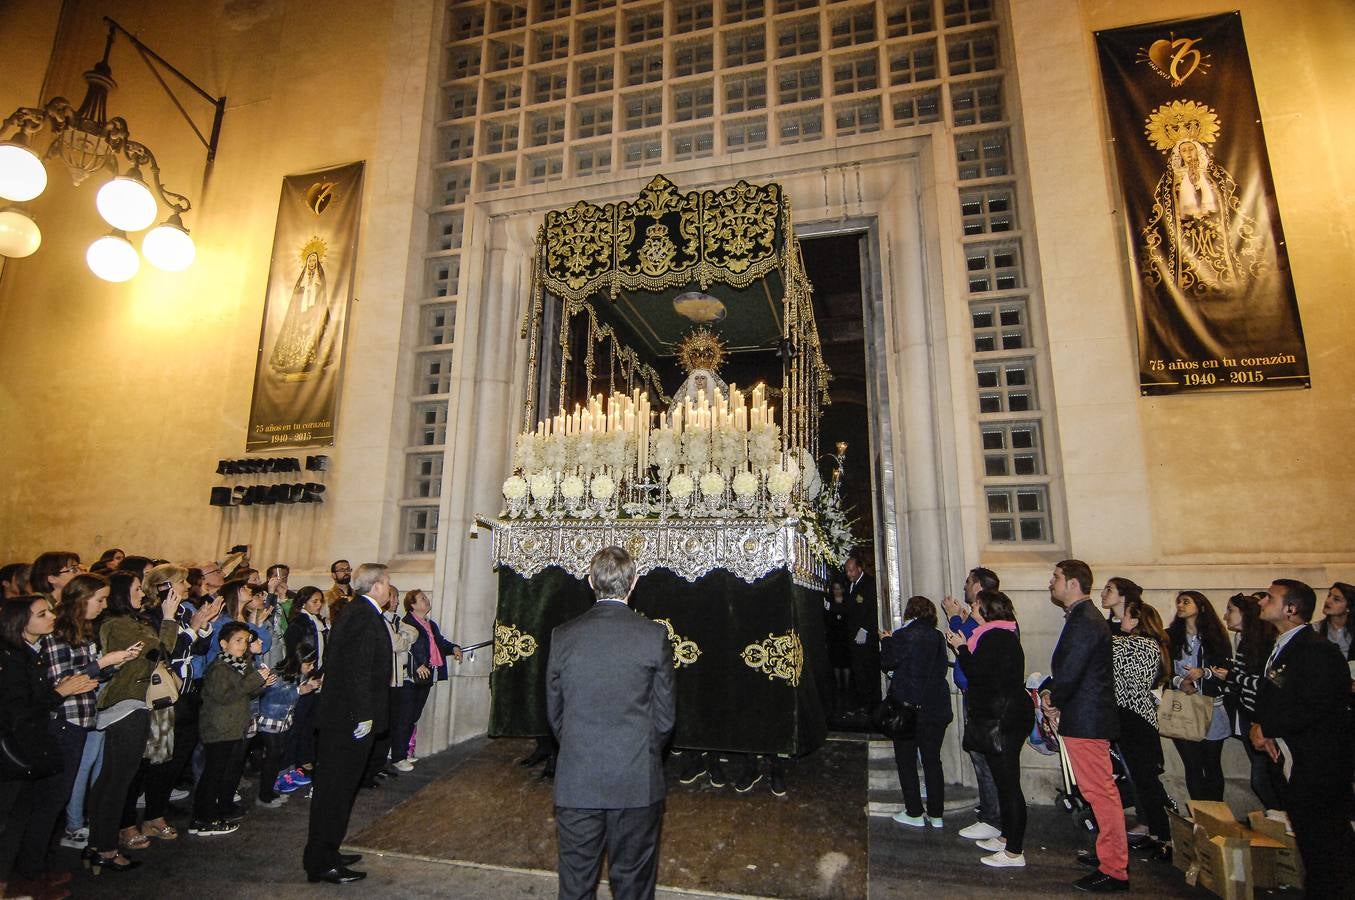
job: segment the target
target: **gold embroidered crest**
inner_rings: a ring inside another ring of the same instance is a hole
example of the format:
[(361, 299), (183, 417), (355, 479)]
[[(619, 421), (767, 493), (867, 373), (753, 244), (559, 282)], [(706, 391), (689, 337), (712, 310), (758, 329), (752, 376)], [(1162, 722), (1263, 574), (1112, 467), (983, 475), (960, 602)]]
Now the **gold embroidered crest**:
[(745, 664), (766, 674), (769, 679), (781, 679), (786, 681), (793, 687), (798, 686), (802, 674), (804, 660), (802, 644), (797, 633), (793, 629), (784, 635), (769, 634), (768, 638), (760, 642), (747, 645), (740, 655)]

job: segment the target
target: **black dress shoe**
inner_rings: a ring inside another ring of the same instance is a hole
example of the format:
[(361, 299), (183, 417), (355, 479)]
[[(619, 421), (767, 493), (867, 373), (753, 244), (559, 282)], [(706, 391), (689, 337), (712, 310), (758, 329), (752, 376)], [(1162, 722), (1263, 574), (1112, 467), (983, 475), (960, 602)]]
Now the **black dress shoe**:
[(519, 761), (518, 765), (525, 768), (529, 768), (544, 762), (550, 758), (550, 751), (538, 748), (526, 757)]
[(344, 866), (338, 866), (319, 873), (308, 873), (308, 882), (324, 882), (332, 884), (344, 884), (353, 882), (366, 878), (366, 873), (349, 869)]
[(1094, 868), (1098, 868), (1100, 863), (1098, 858), (1094, 851), (1088, 850), (1082, 850), (1077, 853), (1076, 859), (1079, 864)]
[(1129, 880), (1115, 878), (1098, 870), (1076, 881), (1073, 886), (1078, 890), (1092, 893), (1125, 892), (1129, 891)]
[(362, 859), (362, 854), (345, 854), (341, 853), (339, 856), (340, 865), (346, 867), (353, 865)]

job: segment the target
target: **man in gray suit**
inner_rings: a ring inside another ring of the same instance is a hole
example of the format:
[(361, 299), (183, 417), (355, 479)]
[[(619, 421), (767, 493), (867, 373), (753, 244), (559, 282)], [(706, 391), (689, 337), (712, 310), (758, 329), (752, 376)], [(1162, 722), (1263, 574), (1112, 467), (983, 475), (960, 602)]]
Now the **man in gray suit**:
[(555, 778), (555, 809), (558, 841), (559, 897), (563, 900), (595, 897), (605, 844), (611, 893), (616, 900), (654, 897), (656, 883), (659, 839), (665, 793), (662, 752), (675, 724), (673, 660), (665, 628), (629, 609), (628, 601), (638, 579), (635, 564), (624, 548), (606, 547), (592, 557), (588, 581), (598, 600), (588, 612), (554, 629), (547, 672), (547, 709), (550, 726), (560, 743)]

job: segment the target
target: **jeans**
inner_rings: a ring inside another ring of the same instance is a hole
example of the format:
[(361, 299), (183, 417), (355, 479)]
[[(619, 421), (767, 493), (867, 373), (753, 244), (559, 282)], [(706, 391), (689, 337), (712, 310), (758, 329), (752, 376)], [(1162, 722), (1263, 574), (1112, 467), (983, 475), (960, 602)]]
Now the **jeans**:
[(233, 804), (233, 796), (239, 784), (243, 770), (246, 745), (244, 738), (231, 741), (203, 743), (205, 763), (203, 772), (197, 783), (193, 817), (196, 822), (209, 823), (225, 819), (230, 814)]
[(940, 756), (941, 745), (949, 723), (918, 720), (915, 738), (909, 740), (894, 738), (895, 759), (907, 814), (914, 817), (922, 815), (923, 806), (916, 765), (920, 754), (927, 792), (926, 803), (926, 814), (932, 818), (940, 820), (944, 811), (944, 776)]
[(1014, 855), (1023, 853), (1023, 842), (1027, 821), (1027, 808), (1020, 782), (1020, 754), (1030, 731), (1024, 729), (1013, 732), (1003, 732), (1004, 753), (984, 757), (1000, 799), (1001, 829), (1006, 841), (1006, 852)]
[(402, 761), (408, 757), (408, 749), (415, 726), (421, 715), (432, 687), (432, 682), (422, 684), (406, 683), (392, 694), (391, 725), (391, 756), (392, 762)]
[(130, 801), (134, 805), (135, 797), (129, 797), (129, 787), (138, 770), (149, 733), (149, 712), (140, 708), (104, 729), (105, 741), (102, 771), (89, 793), (88, 804), (90, 824), (89, 848), (109, 852), (118, 848), (118, 828), (123, 822), (125, 805)]
[(85, 826), (85, 802), (88, 790), (99, 777), (102, 766), (105, 736), (102, 731), (91, 729), (86, 733), (83, 750), (76, 776), (66, 808), (66, 828), (70, 831), (75, 831)]
[(16, 869), (19, 875), (30, 880), (36, 879), (46, 871), (49, 852), (55, 826), (67, 802), (83, 750), (85, 732), (83, 728), (62, 718), (52, 719), (49, 725), (60, 751), (63, 765), (61, 772), (33, 781), (31, 813), (19, 844)]
[(257, 736), (265, 751), (259, 769), (258, 800), (269, 802), (276, 798), (275, 783), (280, 772), (291, 766), (291, 761), (286, 755), (286, 749), (289, 743), (288, 732), (266, 732), (261, 731)]
[(1264, 808), (1283, 810), (1287, 809), (1285, 797), (1287, 786), (1283, 771), (1283, 765), (1272, 761), (1267, 753), (1254, 748), (1248, 736), (1250, 723), (1243, 719), (1241, 734), (1237, 736), (1240, 740), (1250, 762), (1250, 787)]

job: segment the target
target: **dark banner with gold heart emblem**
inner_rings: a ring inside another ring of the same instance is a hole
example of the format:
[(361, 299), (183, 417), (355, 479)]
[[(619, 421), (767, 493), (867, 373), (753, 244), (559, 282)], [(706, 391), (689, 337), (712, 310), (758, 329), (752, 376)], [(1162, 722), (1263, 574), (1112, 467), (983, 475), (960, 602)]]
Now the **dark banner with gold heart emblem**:
[(1100, 66), (1115, 149), (1137, 301), (1141, 391), (1145, 395), (1198, 391), (1310, 386), (1307, 357), (1240, 14), (1156, 23), (1096, 32)]
[(358, 162), (336, 168), (283, 178), (259, 347), (246, 446), (247, 451), (333, 445), (342, 363), (342, 354), (356, 258), (364, 163)]

